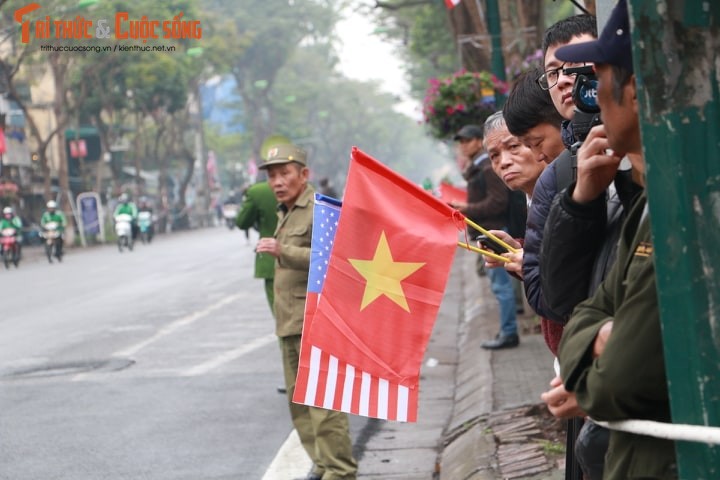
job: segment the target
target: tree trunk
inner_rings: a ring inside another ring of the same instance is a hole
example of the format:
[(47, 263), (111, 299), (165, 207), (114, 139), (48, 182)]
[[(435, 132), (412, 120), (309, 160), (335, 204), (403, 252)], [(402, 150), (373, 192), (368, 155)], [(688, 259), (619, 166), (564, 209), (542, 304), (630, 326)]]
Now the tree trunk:
[(490, 39), (488, 35), (486, 20), (483, 7), (482, 16), (476, 1), (462, 3), (448, 12), (451, 26), (459, 54), (461, 67), (469, 71), (490, 70)]
[[(64, 132), (59, 128), (60, 135), (57, 140), (59, 144), (58, 155), (59, 160), (58, 175), (59, 188), (61, 192), (60, 199), (60, 206), (67, 218), (72, 220), (74, 228), (70, 228), (65, 231), (65, 240), (68, 245), (73, 245), (75, 231), (78, 227), (77, 220), (74, 215), (71, 203), (73, 200), (73, 193), (70, 188), (69, 181), (69, 174)], [(66, 126), (68, 121), (67, 115), (66, 88), (65, 82), (66, 78), (67, 64), (62, 61), (58, 53), (54, 52), (49, 55), (49, 61), (53, 74), (55, 93), (55, 98), (53, 103), (53, 107), (58, 127)]]

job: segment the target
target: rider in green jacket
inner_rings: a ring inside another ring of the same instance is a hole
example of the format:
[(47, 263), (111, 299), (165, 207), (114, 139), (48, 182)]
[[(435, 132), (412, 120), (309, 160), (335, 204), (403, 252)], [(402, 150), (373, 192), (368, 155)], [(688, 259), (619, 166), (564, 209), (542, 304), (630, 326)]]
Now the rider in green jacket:
[(137, 206), (129, 200), (128, 194), (124, 193), (119, 196), (119, 202), (114, 211), (113, 216), (114, 218), (121, 214), (126, 214), (131, 216), (132, 236), (133, 240), (136, 239), (137, 235), (139, 229), (137, 224), (138, 212)]
[(57, 241), (55, 256), (59, 259), (62, 257), (63, 239), (63, 233), (67, 225), (67, 220), (63, 212), (57, 209), (57, 203), (51, 199), (46, 205), (47, 210), (42, 215), (40, 222), (41, 227), (45, 229), (48, 224), (53, 223), (57, 224), (57, 230), (60, 234)]
[(22, 222), (19, 216), (15, 215), (13, 208), (9, 206), (3, 208), (2, 217), (0, 219), (0, 231), (7, 229), (11, 229), (15, 230), (14, 236), (16, 237), (18, 257), (20, 257), (22, 240)]

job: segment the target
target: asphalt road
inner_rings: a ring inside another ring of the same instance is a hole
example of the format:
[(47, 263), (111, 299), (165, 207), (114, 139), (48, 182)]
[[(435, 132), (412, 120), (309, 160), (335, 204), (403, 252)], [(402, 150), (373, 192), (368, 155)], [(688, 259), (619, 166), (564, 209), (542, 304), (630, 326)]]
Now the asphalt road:
[[(135, 251), (120, 253), (112, 246), (70, 250), (62, 264), (49, 265), (37, 250), (26, 249), (26, 259), (18, 269), (0, 270), (0, 480), (90, 480), (111, 479), (194, 480), (261, 479), (291, 431), (285, 398), (275, 390), (282, 382), (280, 357), (261, 280), (252, 278), (254, 254), (241, 232), (216, 228), (160, 236), (150, 245), (136, 245)], [(363, 429), (356, 419), (353, 429)]]

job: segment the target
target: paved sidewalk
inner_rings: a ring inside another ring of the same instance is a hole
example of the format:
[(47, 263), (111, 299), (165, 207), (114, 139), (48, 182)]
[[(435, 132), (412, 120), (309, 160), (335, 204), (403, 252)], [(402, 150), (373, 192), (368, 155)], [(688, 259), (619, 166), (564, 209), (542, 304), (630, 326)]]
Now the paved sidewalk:
[(484, 480), (514, 479), (557, 480), (564, 478), (562, 445), (558, 440), (558, 422), (546, 414), (539, 398), (553, 376), (552, 356), (539, 333), (533, 333), (534, 318), (529, 315), (518, 317), (523, 331), (519, 348), (496, 351), (483, 350), (480, 343), (495, 336), (498, 328), (497, 304), (491, 292), (487, 277), (479, 278), (475, 271), (475, 254), (461, 250), (457, 254), (421, 372), (418, 422), (413, 424), (375, 421), (360, 462), (359, 479), (397, 479)]

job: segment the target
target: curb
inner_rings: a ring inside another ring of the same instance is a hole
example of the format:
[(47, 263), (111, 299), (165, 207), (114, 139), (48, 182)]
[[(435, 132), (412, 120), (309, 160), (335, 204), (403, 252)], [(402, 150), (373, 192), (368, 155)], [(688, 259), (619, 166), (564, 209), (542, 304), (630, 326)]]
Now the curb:
[[(565, 427), (562, 422), (551, 417), (539, 397), (554, 374), (552, 367), (553, 358), (540, 334), (521, 334), (521, 345), (517, 348), (495, 351), (484, 350), (480, 347), (481, 341), (494, 337), (497, 330), (498, 311), (487, 277), (477, 277), (474, 266), (474, 256), (468, 252), (458, 265), (462, 296), (459, 303), (458, 348), (459, 355), (456, 377), (453, 410), (443, 435), (440, 459), (439, 480), (488, 480), (509, 479), (558, 480), (564, 478), (564, 442), (558, 446), (558, 433)], [(518, 316), (519, 325), (531, 325), (535, 320), (526, 316)]]

